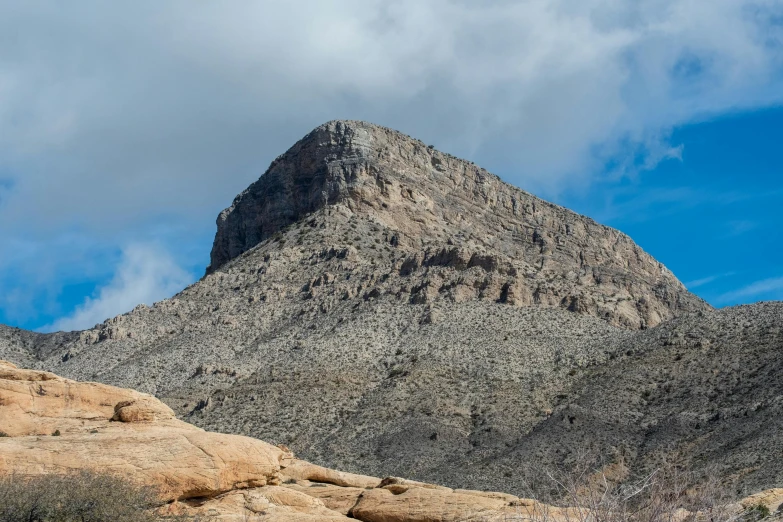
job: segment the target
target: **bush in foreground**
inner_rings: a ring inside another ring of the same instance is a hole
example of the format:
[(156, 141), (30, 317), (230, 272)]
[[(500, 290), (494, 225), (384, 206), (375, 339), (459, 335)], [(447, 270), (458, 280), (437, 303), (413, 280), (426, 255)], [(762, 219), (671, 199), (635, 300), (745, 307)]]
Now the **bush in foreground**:
[(129, 481), (113, 475), (84, 471), (64, 475), (22, 476), (16, 475), (0, 477), (0, 522), (141, 522), (155, 519), (150, 510), (156, 506), (156, 495), (153, 489), (139, 486)]
[(530, 522), (757, 522), (768, 519), (773, 515), (767, 506), (761, 505), (743, 509), (729, 493), (730, 487), (717, 481), (718, 474), (699, 476), (679, 466), (665, 462), (658, 468), (642, 476), (632, 476), (621, 460), (614, 464), (598, 466), (597, 461), (581, 455), (571, 470), (545, 474), (551, 487), (552, 503), (566, 509), (562, 511), (546, 506), (534, 514), (518, 518)]

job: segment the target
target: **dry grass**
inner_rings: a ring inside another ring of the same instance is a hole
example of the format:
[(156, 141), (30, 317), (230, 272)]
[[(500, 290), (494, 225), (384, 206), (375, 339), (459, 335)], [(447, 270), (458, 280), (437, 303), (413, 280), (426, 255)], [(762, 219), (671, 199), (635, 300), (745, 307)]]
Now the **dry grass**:
[(596, 460), (583, 456), (569, 471), (547, 472), (546, 477), (551, 483), (551, 492), (556, 501), (551, 505), (540, 504), (536, 510), (516, 515), (508, 520), (526, 520), (530, 522), (755, 522), (770, 516), (769, 509), (742, 509), (732, 499), (728, 489), (715, 478), (704, 479), (704, 475), (697, 476), (681, 466), (665, 462), (656, 470), (635, 479), (621, 459), (609, 465), (596, 466)]
[(81, 471), (65, 475), (57, 474), (38, 476), (8, 476), (0, 478), (0, 522), (142, 522), (156, 519), (151, 510), (156, 507), (156, 495), (153, 489), (139, 486), (123, 478), (108, 474)]

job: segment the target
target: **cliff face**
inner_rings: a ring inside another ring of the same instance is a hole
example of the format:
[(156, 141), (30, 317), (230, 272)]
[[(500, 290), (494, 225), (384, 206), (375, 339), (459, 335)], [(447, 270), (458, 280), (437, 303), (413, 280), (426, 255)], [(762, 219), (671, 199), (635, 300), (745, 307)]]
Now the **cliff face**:
[(643, 328), (655, 325), (681, 311), (707, 309), (707, 305), (689, 293), (669, 271), (623, 234), (564, 208), (548, 203), (508, 184), (474, 164), (443, 154), (401, 133), (364, 122), (334, 121), (317, 128), (272, 163), (267, 172), (234, 200), (233, 204), (219, 215), (209, 273), (315, 211), (339, 205), (353, 214), (380, 224), (386, 232), (386, 241), (401, 251), (412, 254), (405, 270), (411, 271), (431, 265), (448, 266), (460, 271), (476, 266), (506, 276), (495, 299), (521, 305), (560, 306), (576, 312), (597, 316), (626, 328)]

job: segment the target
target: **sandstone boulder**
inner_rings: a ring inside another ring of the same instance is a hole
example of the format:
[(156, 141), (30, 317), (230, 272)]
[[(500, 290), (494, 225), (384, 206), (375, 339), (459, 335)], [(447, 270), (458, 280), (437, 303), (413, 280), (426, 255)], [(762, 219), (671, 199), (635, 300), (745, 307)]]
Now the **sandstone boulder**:
[(293, 459), (285, 468), (283, 476), (297, 480), (305, 480), (330, 484), (346, 487), (367, 488), (373, 488), (381, 485), (381, 479), (373, 477), (337, 471), (319, 466), (297, 459)]
[(152, 396), (131, 390), (95, 383), (71, 381), (48, 372), (20, 369), (8, 362), (0, 361), (0, 430), (10, 436), (39, 435), (49, 435), (58, 429), (61, 434), (82, 433), (107, 426), (107, 422), (112, 419), (128, 422), (154, 422), (169, 426), (192, 427), (176, 419), (172, 410)]
[(464, 494), (455, 493), (450, 490), (441, 488), (411, 487), (403, 491), (380, 488), (367, 491), (361, 497), (351, 513), (354, 518), (370, 522), (454, 522), (468, 520), (476, 520), (479, 516), (483, 520), (500, 520), (503, 515), (513, 513), (508, 503), (503, 500)]
[(760, 506), (764, 506), (772, 513), (783, 511), (783, 488), (772, 488), (752, 495), (743, 499), (739, 504), (745, 509), (751, 509)]
[(0, 474), (20, 473), (29, 474), (63, 473), (84, 468), (116, 472), (140, 482), (158, 486), (162, 501), (212, 496), (232, 490), (278, 483), (281, 464), (289, 456), (283, 450), (261, 441), (247, 437), (210, 433), (176, 419), (169, 408), (153, 397), (133, 391), (92, 383), (81, 383), (61, 378), (51, 373), (18, 369), (10, 363), (0, 362), (0, 429), (8, 436), (0, 438)]
[(284, 483), (285, 487), (304, 493), (312, 497), (320, 499), (326, 507), (347, 516), (358, 501), (360, 496), (366, 491), (366, 488), (350, 487), (338, 486), (319, 482), (301, 481)]
[(217, 522), (237, 522), (249, 520), (266, 520), (280, 522), (329, 522), (346, 521), (350, 518), (328, 508), (318, 499), (301, 492), (281, 487), (267, 486), (264, 487), (230, 492), (195, 506), (181, 506), (171, 512), (190, 517), (206, 516)]

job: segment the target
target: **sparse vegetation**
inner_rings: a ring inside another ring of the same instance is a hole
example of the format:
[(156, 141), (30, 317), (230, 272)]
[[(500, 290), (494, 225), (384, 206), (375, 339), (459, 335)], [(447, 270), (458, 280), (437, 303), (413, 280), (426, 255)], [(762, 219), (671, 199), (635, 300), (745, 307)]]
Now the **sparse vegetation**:
[(770, 508), (763, 504), (758, 504), (753, 506), (746, 510), (744, 514), (743, 518), (745, 522), (753, 522), (761, 520), (769, 517), (771, 513)]
[(83, 471), (65, 475), (55, 474), (31, 477), (15, 475), (0, 478), (0, 522), (145, 522), (158, 519), (149, 511), (157, 506), (155, 491), (150, 488), (142, 487), (122, 478), (112, 475)]
[(540, 510), (524, 518), (532, 522), (548, 522), (555, 519), (561, 522), (671, 522), (677, 520), (703, 520), (712, 522), (757, 521), (769, 515), (769, 509), (762, 505), (743, 511), (733, 504), (727, 490), (712, 477), (698, 477), (679, 466), (665, 463), (660, 467), (642, 476), (633, 477), (622, 462), (600, 466), (600, 470), (595, 472), (596, 460), (580, 455), (575, 466), (568, 472), (546, 473), (552, 487), (550, 494), (560, 508), (542, 505)]

